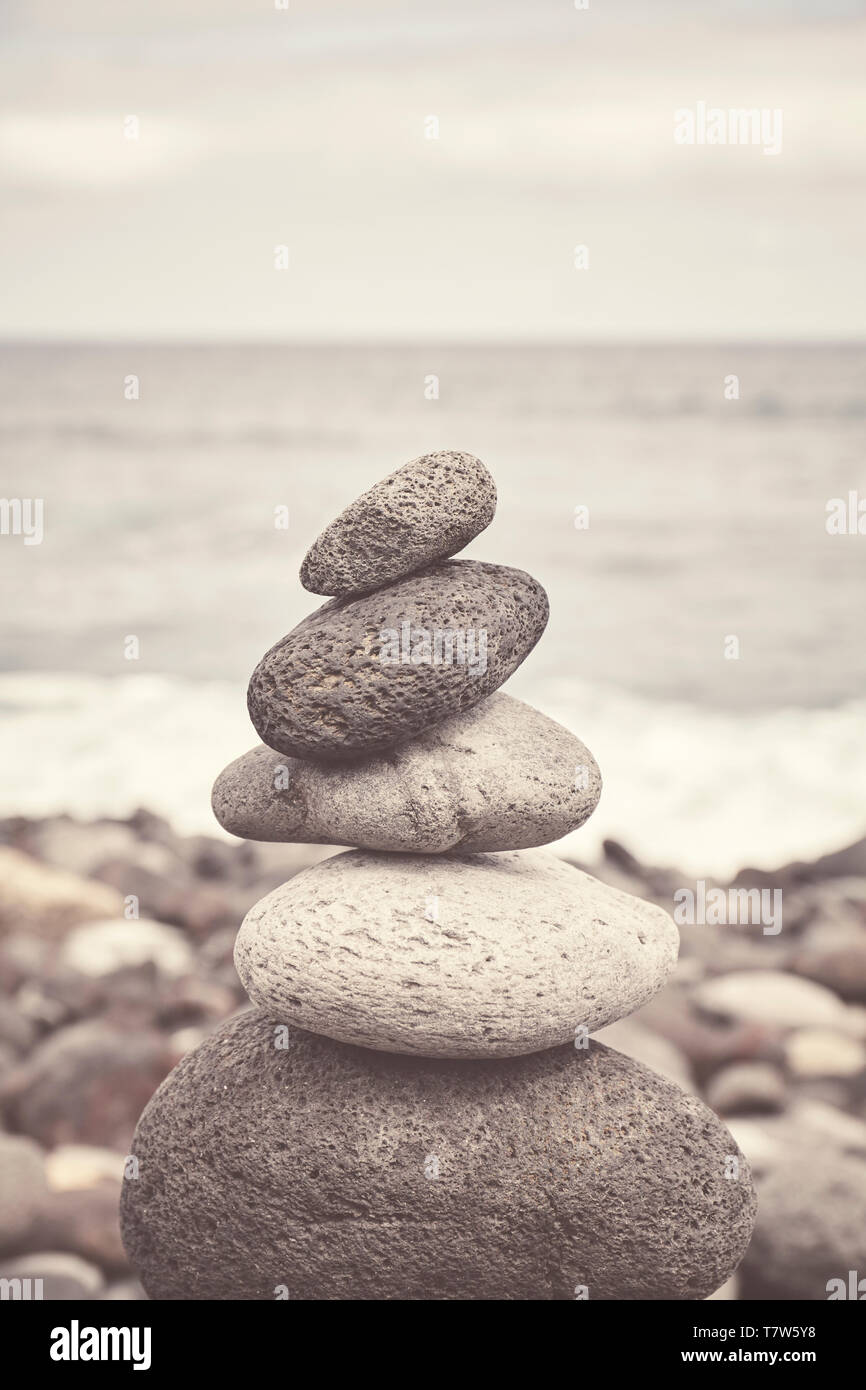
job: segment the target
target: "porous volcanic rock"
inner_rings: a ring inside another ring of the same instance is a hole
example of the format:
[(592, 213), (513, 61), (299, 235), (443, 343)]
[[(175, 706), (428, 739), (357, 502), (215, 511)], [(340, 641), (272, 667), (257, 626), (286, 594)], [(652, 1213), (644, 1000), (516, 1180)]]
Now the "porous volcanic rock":
[(150, 1297), (181, 1300), (571, 1300), (585, 1287), (591, 1299), (702, 1299), (725, 1282), (744, 1254), (755, 1216), (755, 1199), (748, 1166), (725, 1127), (700, 1101), (623, 1055), (593, 1043), (587, 1052), (569, 1046), (521, 1058), (479, 1063), (386, 1056), (273, 1025), (256, 1010), (237, 1015), (184, 1059), (157, 1092), (141, 1118), (133, 1145), (141, 1176), (124, 1184), (120, 1218), (126, 1250)]
[(362, 494), (328, 525), (309, 550), (301, 566), (300, 579), (306, 589), (318, 594), (342, 596), (370, 591), (406, 575), (419, 568), (457, 553), (490, 524), (496, 509), (496, 488), (492, 477), (482, 462), (470, 454), (454, 451), (437, 451), (409, 462)]
[(548, 599), (541, 585), (525, 572), (503, 566), (466, 561), (443, 561), (364, 597), (332, 600), (307, 617), (263, 657), (250, 678), (247, 709), (263, 743), (290, 756), (331, 761), (364, 756), (391, 749), (449, 716), (477, 705), (507, 680), (537, 643), (548, 620)]

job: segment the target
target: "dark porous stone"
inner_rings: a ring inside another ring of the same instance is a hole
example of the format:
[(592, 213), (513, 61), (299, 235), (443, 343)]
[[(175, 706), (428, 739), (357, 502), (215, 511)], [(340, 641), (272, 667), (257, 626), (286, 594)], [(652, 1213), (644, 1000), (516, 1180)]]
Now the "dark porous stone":
[[(507, 1061), (435, 1061), (377, 1054), (279, 1026), (255, 1010), (233, 1018), (185, 1058), (157, 1092), (141, 1119), (133, 1145), (141, 1176), (124, 1184), (120, 1225), (130, 1261), (152, 1298), (183, 1300), (572, 1300), (584, 1286), (591, 1299), (702, 1299), (724, 1283), (745, 1253), (756, 1206), (749, 1169), (729, 1132), (701, 1102), (627, 1057), (594, 1043), (585, 1051), (569, 1046)], [(731, 1155), (738, 1160), (738, 1177), (729, 1177)]]
[[(248, 711), (263, 743), (290, 756), (331, 761), (368, 755), (395, 747), (449, 716), (473, 707), (499, 687), (514, 672), (539, 640), (548, 619), (548, 600), (542, 586), (525, 572), (507, 567), (468, 561), (444, 561), (365, 597), (330, 601), (308, 617), (266, 654), (255, 669), (248, 690)], [(405, 631), (409, 638), (408, 653), (434, 658), (423, 662), (383, 661), (382, 654), (403, 657), (383, 634), (392, 632), (400, 645)], [(440, 641), (438, 655), (432, 643), (436, 633), (464, 634), (463, 661), (458, 641)]]
[(301, 566), (300, 579), (305, 588), (317, 594), (342, 596), (364, 593), (392, 582), (432, 562), (454, 555), (490, 524), (496, 508), (495, 482), (484, 465), (471, 454), (440, 450), (406, 464), (359, 497), (327, 526), (308, 552)]

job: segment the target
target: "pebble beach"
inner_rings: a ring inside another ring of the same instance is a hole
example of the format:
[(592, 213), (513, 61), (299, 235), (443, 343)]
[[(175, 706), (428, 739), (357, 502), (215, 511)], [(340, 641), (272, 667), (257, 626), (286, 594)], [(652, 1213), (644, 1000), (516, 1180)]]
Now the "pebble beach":
[[(336, 851), (331, 847), (242, 842), (178, 834), (163, 820), (143, 810), (129, 819), (80, 822), (64, 816), (0, 822), (0, 981), (4, 996), (0, 1012), (0, 1274), (17, 1270), (45, 1280), (45, 1298), (144, 1298), (120, 1241), (117, 1208), (139, 1112), (177, 1061), (249, 1004), (232, 960), (237, 927), (256, 902)], [(646, 1007), (594, 1035), (701, 1098), (722, 1117), (753, 1168), (759, 1214), (751, 1247), (722, 1297), (826, 1299), (826, 1281), (863, 1266), (866, 1178), (866, 843), (860, 842), (814, 863), (794, 863), (773, 878), (784, 890), (785, 927), (778, 937), (763, 936), (760, 927), (681, 927), (679, 964), (665, 987)], [(603, 882), (673, 912), (673, 893), (688, 878), (680, 870), (641, 864), (622, 845), (610, 841), (601, 860), (578, 866)], [(124, 919), (124, 892), (139, 897), (139, 920)], [(761, 883), (746, 865), (739, 882)]]
[[(418, 458), (365, 493), (324, 530), (300, 567), (303, 586), (330, 598), (260, 658), (248, 685), (248, 714), (261, 741), (216, 777), (212, 810), (228, 838), (180, 835), (153, 812), (86, 825), (67, 816), (3, 821), (0, 966), (7, 1001), (0, 1016), (0, 1192), (26, 1194), (0, 1208), (0, 1275), (48, 1282), (48, 1297), (106, 1298), (299, 1299), (825, 1298), (839, 1267), (857, 1268), (862, 1226), (837, 1219), (863, 1199), (866, 1151), (866, 852), (861, 841), (817, 861), (764, 869), (746, 866), (727, 884), (644, 863), (614, 839), (592, 865), (574, 860), (569, 847), (600, 802), (603, 771), (576, 733), (498, 689), (543, 639), (550, 609), (544, 588), (522, 569), (451, 558), (492, 519), (497, 490), (472, 455), (442, 452)], [(384, 660), (389, 632), (404, 632), (403, 659)]]

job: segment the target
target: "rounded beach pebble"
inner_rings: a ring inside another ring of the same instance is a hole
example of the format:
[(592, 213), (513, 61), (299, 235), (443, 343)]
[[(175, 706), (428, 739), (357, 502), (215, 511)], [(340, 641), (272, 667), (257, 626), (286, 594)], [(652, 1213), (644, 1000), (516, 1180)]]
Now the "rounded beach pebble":
[(364, 493), (331, 522), (309, 550), (301, 566), (300, 579), (305, 588), (317, 594), (340, 596), (362, 593), (378, 588), (433, 562), (456, 554), (491, 523), (496, 507), (496, 486), (486, 467), (470, 453), (439, 450), (408, 463)]
[(523, 570), (469, 561), (444, 561), (365, 597), (328, 602), (306, 619), (262, 657), (250, 680), (247, 709), (263, 743), (290, 756), (334, 761), (387, 751), (451, 715), (474, 707), (507, 680), (537, 643), (548, 621), (548, 599), (541, 585)]
[(141, 1118), (132, 1147), (140, 1177), (124, 1184), (120, 1223), (127, 1252), (150, 1297), (173, 1300), (460, 1300), (703, 1299), (726, 1281), (741, 1259), (751, 1232), (756, 1207), (748, 1166), (725, 1127), (700, 1101), (628, 1058), (593, 1042), (587, 1052), (568, 1047), (519, 1059), (481, 1063), (387, 1057), (294, 1030), (280, 1030), (255, 1010), (232, 1018), (184, 1059), (157, 1092)]
[(212, 803), (216, 819), (230, 833), (252, 840), (350, 845), (378, 850), (426, 853), (492, 851), (529, 848), (555, 841), (583, 824), (596, 808), (601, 792), (601, 777), (595, 760), (582, 742), (562, 726), (525, 703), (498, 692), (468, 711), (446, 720), (390, 753), (360, 763), (328, 764), (289, 758), (261, 744), (227, 766), (214, 785)]
[(863, 1299), (866, 1287), (858, 1283), (866, 1274), (866, 1165), (861, 1154), (845, 1154), (829, 1140), (818, 1143), (805, 1132), (794, 1130), (775, 1167), (759, 1183), (760, 1204), (753, 1244), (744, 1267), (747, 1298), (792, 1300)]
[(0, 1132), (0, 1254), (16, 1246), (25, 1238), (48, 1202), (49, 1191), (45, 1168), (44, 1155), (40, 1147), (27, 1137)]
[(337, 855), (297, 875), (256, 904), (245, 917), (235, 945), (235, 965), (249, 998), (276, 1020), (378, 1050), (435, 1057), (508, 1057), (557, 1046), (630, 1014), (655, 995), (676, 965), (679, 937), (665, 910), (605, 885), (543, 850), (461, 858), (395, 855), (355, 850)]

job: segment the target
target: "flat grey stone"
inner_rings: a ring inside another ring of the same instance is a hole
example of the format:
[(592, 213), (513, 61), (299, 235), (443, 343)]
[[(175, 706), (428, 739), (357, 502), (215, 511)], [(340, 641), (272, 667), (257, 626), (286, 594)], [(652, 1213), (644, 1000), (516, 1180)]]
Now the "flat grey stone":
[(309, 550), (301, 566), (300, 579), (305, 588), (317, 594), (341, 596), (366, 592), (391, 582), (433, 562), (456, 554), (491, 523), (496, 508), (496, 490), (492, 476), (481, 462), (469, 453), (439, 450), (409, 462), (359, 497), (331, 522)]
[(539, 640), (548, 619), (548, 601), (542, 586), (523, 570), (469, 561), (443, 561), (362, 598), (332, 600), (309, 616), (265, 655), (255, 669), (248, 689), (248, 708), (254, 727), (265, 744), (290, 756), (331, 761), (367, 756), (391, 749), (454, 714), (476, 706), (509, 678)]
[(598, 765), (585, 745), (564, 727), (521, 701), (498, 692), (465, 713), (455, 715), (387, 754), (358, 763), (328, 764), (289, 758), (261, 744), (233, 762), (218, 776), (211, 801), (217, 821), (230, 833), (252, 840), (339, 844), (379, 850), (427, 853), (489, 851), (529, 848), (557, 840), (587, 821), (602, 794)]
[(461, 858), (399, 855), (356, 850), (337, 855), (291, 879), (254, 906), (243, 921), (235, 946), (235, 965), (248, 996), (272, 1017), (343, 1041), (385, 1051), (437, 1057), (515, 1056), (574, 1041), (579, 1028), (591, 1032), (638, 1009), (661, 988), (677, 962), (678, 932), (670, 916), (661, 908), (612, 889), (545, 851), (536, 850)]
[(593, 1042), (587, 1052), (569, 1046), (519, 1059), (483, 1062), (437, 1061), (382, 1055), (293, 1030), (282, 1032), (255, 1010), (230, 1020), (185, 1058), (159, 1089), (140, 1120), (132, 1149), (139, 1162), (139, 1179), (124, 1184), (120, 1223), (129, 1258), (151, 1298), (186, 1300), (570, 1300), (584, 1287), (590, 1299), (702, 1299), (725, 1282), (744, 1254), (754, 1221), (755, 1201), (748, 1166), (725, 1127), (701, 1102), (632, 1060)]

